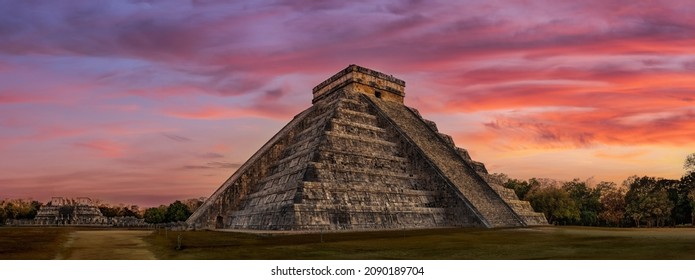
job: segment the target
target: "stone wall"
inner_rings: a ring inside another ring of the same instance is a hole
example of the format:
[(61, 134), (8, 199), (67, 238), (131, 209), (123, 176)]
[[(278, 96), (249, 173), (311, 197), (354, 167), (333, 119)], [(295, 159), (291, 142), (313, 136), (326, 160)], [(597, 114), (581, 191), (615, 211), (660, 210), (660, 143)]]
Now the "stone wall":
[(402, 103), (404, 99), (405, 94), (404, 90), (405, 86), (405, 82), (394, 77), (369, 69), (355, 65), (351, 65), (339, 72), (330, 78), (316, 86), (313, 90), (313, 98), (312, 103), (315, 103), (329, 95), (340, 90), (351, 92), (360, 92), (377, 96), (385, 100)]

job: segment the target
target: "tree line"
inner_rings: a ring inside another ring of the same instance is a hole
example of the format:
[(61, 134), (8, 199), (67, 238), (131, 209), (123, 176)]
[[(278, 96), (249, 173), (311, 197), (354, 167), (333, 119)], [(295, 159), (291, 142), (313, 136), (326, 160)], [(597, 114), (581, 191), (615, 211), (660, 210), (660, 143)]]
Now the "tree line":
[[(185, 221), (203, 202), (205, 198), (193, 198), (182, 201), (178, 200), (168, 205), (163, 205), (143, 210), (136, 205), (126, 205), (122, 204), (114, 205), (100, 202), (98, 199), (95, 204), (103, 216), (110, 218), (117, 217), (133, 217), (143, 219), (148, 223), (165, 223), (181, 221)], [(0, 225), (4, 225), (9, 220), (31, 220), (35, 218), (39, 210), (45, 203), (30, 199), (7, 199), (5, 200), (0, 200)]]
[(144, 212), (143, 217), (146, 223), (156, 224), (185, 221), (199, 207), (204, 203), (204, 199), (200, 198), (201, 199), (190, 199), (183, 202), (177, 200), (167, 206), (162, 204), (158, 207), (147, 208)]
[(660, 178), (645, 176), (630, 176), (619, 186), (612, 182), (600, 182), (594, 185), (588, 180), (575, 179), (568, 182), (562, 182), (557, 180), (532, 178), (526, 181), (508, 178), (503, 174), (495, 174), (498, 180), (502, 182), (504, 187), (514, 190), (520, 199), (529, 201), (535, 210), (544, 213), (549, 223), (559, 225), (661, 227), (690, 224), (695, 226), (695, 153), (687, 157), (684, 166), (687, 173), (678, 180)]
[(0, 225), (4, 224), (9, 219), (33, 219), (36, 215), (39, 209), (43, 204), (39, 201), (23, 199), (10, 199), (6, 200), (0, 200)]

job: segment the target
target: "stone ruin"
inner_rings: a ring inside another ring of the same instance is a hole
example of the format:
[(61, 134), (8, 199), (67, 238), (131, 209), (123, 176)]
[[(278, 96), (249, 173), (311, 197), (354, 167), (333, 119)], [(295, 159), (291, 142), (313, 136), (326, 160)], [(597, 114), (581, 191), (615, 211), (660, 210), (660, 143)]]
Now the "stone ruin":
[(435, 123), (423, 118), (416, 109), (403, 105), (405, 82), (389, 75), (355, 65), (350, 66), (313, 88), (313, 105), (297, 115), (232, 175), (186, 222), (191, 229), (312, 230), (366, 230), (451, 227), (518, 227), (547, 224), (544, 215), (533, 210), (528, 202), (519, 200), (513, 191), (489, 180), (484, 164), (472, 160), (466, 150), (455, 146), (452, 137), (439, 132)]
[(104, 217), (98, 207), (92, 203), (91, 199), (86, 197), (79, 197), (74, 199), (70, 199), (61, 197), (53, 197), (50, 202), (40, 208), (34, 220), (34, 225), (65, 225), (69, 224), (74, 225), (83, 225), (106, 224), (109, 220), (105, 217)]

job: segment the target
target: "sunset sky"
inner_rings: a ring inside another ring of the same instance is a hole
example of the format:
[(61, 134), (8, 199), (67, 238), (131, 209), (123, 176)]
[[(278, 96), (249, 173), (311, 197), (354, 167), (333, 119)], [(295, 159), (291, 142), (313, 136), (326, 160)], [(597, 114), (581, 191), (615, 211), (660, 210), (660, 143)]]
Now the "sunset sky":
[(475, 160), (484, 162), (491, 172), (501, 172), (520, 179), (543, 177), (565, 180), (577, 178), (620, 182), (632, 174), (679, 179), (686, 155), (695, 151), (695, 6), (692, 1), (383, 1), (156, 1), (92, 1), (0, 1), (0, 198), (34, 198), (45, 202), (52, 196), (85, 196), (115, 203), (131, 203), (150, 207), (176, 200), (210, 195), (230, 174), (295, 115), (311, 105), (311, 88), (351, 63), (388, 73), (406, 81), (406, 105), (418, 108), (424, 117), (437, 123), (440, 131), (452, 135), (458, 146), (468, 149)]

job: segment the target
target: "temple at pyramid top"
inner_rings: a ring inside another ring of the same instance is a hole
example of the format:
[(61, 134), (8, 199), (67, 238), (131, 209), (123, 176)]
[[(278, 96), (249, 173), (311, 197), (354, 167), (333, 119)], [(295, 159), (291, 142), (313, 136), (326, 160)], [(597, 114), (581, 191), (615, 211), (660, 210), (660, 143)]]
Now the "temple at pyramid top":
[(314, 88), (312, 106), (299, 113), (291, 120), (231, 175), (186, 221), (191, 229), (311, 230), (376, 230), (414, 228), (460, 227), (513, 227), (548, 224), (543, 214), (535, 212), (528, 202), (519, 200), (513, 190), (505, 188), (489, 175), (483, 163), (473, 160), (467, 150), (456, 146), (451, 136), (440, 132), (434, 122), (423, 118), (417, 110), (403, 105), (405, 82), (389, 75), (355, 65), (350, 65)]
[(343, 88), (349, 88), (350, 91), (365, 93), (387, 101), (403, 103), (405, 94), (404, 90), (405, 86), (405, 82), (390, 75), (389, 75), (353, 64), (349, 66), (313, 88), (313, 97), (312, 104), (328, 96), (337, 90)]

